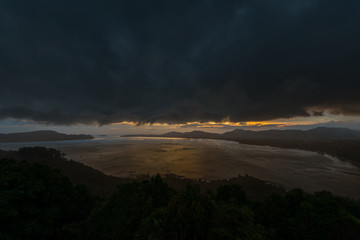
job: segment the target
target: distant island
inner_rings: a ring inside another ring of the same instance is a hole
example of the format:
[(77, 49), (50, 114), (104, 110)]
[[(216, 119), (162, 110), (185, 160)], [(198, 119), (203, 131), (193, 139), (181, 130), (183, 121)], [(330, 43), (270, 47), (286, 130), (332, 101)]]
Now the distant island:
[(360, 167), (360, 131), (358, 131), (346, 128), (335, 128), (319, 127), (305, 131), (299, 130), (276, 130), (256, 131), (237, 129), (222, 134), (205, 132), (204, 131), (180, 132), (171, 132), (159, 135), (149, 134), (125, 135), (122, 137), (154, 137), (185, 138), (214, 139), (235, 141), (244, 144), (259, 145), (306, 150), (317, 152), (324, 154), (328, 154), (338, 158), (344, 161), (348, 161)]
[(59, 133), (55, 131), (45, 130), (40, 131), (24, 132), (18, 133), (0, 134), (0, 142), (2, 143), (19, 142), (28, 142), (49, 141), (55, 141), (72, 140), (76, 140), (93, 139), (94, 137), (90, 135), (80, 134), (67, 134)]

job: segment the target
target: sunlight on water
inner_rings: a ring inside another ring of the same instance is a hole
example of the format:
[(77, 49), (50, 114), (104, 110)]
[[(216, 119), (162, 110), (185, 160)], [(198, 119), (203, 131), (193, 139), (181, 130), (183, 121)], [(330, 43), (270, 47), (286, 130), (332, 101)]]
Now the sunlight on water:
[(219, 140), (160, 138), (131, 138), (109, 137), (99, 137), (92, 140), (25, 143), (14, 143), (0, 144), (0, 149), (17, 149), (22, 146), (43, 146), (56, 148), (65, 152), (67, 157), (90, 166), (110, 175), (122, 177), (134, 177), (140, 174), (166, 174), (170, 173), (190, 178), (221, 179), (247, 174), (262, 179), (279, 183), (288, 188), (300, 187), (308, 191), (329, 190), (335, 193), (360, 198), (360, 169), (347, 162), (343, 162), (330, 156), (307, 151), (261, 146), (246, 145), (235, 142)]

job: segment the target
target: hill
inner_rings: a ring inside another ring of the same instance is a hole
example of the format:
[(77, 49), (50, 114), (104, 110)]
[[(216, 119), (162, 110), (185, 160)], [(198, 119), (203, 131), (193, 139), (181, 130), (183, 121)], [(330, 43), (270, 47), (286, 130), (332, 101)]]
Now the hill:
[[(265, 199), (252, 200), (246, 191), (238, 184), (228, 183), (216, 187), (211, 191), (202, 192), (197, 185), (190, 184), (185, 189), (178, 191), (172, 188), (158, 175), (146, 181), (138, 181), (119, 185), (110, 196), (101, 198), (93, 196), (84, 186), (74, 185), (58, 171), (43, 165), (29, 162), (19, 162), (3, 158), (0, 162), (0, 212), (0, 239), (87, 239), (160, 239), (206, 239), (210, 240), (221, 239), (242, 239), (246, 240), (263, 239), (323, 240), (347, 239), (360, 240), (360, 205), (358, 201), (336, 196), (326, 191), (307, 193), (298, 188), (285, 193), (273, 194)], [(53, 150), (48, 149), (47, 153), (56, 154)], [(26, 154), (30, 149), (24, 149)]]
[(47, 141), (51, 141), (72, 140), (78, 140), (91, 139), (94, 137), (90, 135), (79, 134), (77, 135), (71, 134), (67, 134), (59, 133), (55, 131), (45, 130), (41, 131), (24, 132), (18, 133), (0, 134), (0, 142), (28, 142)]
[(185, 133), (173, 131), (171, 132), (170, 132), (162, 134), (138, 134), (124, 135), (121, 137), (159, 137), (178, 138), (203, 138), (210, 139), (217, 138), (221, 138), (222, 135), (221, 134), (205, 132), (204, 131), (200, 131), (184, 132)]
[(312, 140), (351, 139), (360, 139), (360, 131), (344, 128), (335, 128), (320, 127), (305, 131), (299, 130), (277, 130), (255, 131), (239, 129), (236, 129), (232, 131), (221, 134), (216, 133), (212, 133), (201, 131), (184, 132), (184, 133), (174, 131), (159, 135), (151, 134), (124, 135), (123, 137), (162, 137), (185, 138), (198, 138), (221, 139), (237, 140), (240, 139), (283, 139)]
[(223, 139), (281, 139), (314, 140), (320, 140), (327, 139), (325, 140), (336, 139), (360, 139), (360, 131), (344, 128), (335, 128), (320, 127), (312, 129), (306, 131), (298, 130), (278, 130), (256, 131), (244, 130), (240, 129), (236, 129), (230, 132), (227, 132), (221, 135)]
[(75, 161), (66, 159), (63, 154), (59, 151), (55, 149), (40, 147), (25, 147), (20, 149), (17, 151), (6, 151), (0, 150), (0, 159), (13, 159), (20, 162), (23, 161), (28, 161), (32, 163), (36, 163), (46, 165), (52, 168), (60, 170), (62, 174), (69, 178), (74, 184), (81, 184), (85, 185), (96, 194), (102, 196), (111, 194), (115, 190), (117, 185), (128, 181), (124, 179), (110, 176), (106, 175), (99, 171), (83, 164)]

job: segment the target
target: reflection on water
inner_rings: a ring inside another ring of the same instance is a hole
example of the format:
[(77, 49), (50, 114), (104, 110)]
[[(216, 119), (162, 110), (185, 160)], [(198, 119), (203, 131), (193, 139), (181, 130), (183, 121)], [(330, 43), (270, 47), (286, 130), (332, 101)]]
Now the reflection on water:
[(93, 140), (66, 141), (35, 143), (22, 143), (0, 144), (0, 149), (16, 149), (20, 146), (43, 146), (56, 148), (65, 152), (67, 157), (98, 169), (107, 174), (122, 177), (132, 177), (139, 174), (163, 174), (170, 173), (191, 178), (199, 178), (212, 179), (227, 178), (247, 174), (262, 179), (279, 183), (288, 188), (300, 187), (308, 191), (329, 190), (335, 193), (360, 198), (360, 169), (350, 164), (329, 156), (307, 151), (261, 146), (239, 144), (235, 142), (218, 140), (184, 139), (141, 138), (110, 138), (97, 138)]

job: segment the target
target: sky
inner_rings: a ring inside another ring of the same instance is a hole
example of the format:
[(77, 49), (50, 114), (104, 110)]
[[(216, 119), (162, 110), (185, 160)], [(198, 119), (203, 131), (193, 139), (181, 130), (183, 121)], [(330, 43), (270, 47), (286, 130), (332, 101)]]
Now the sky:
[(226, 0), (123, 1), (107, 0), (97, 1), (71, 0), (1, 0), (0, 8), (0, 132), (13, 132), (49, 129), (72, 133), (91, 133), (96, 134), (154, 132), (201, 130), (213, 132), (222, 132), (237, 128), (260, 130), (272, 128), (285, 129), (291, 128), (302, 129), (319, 126), (360, 128), (360, 2), (335, 0)]

